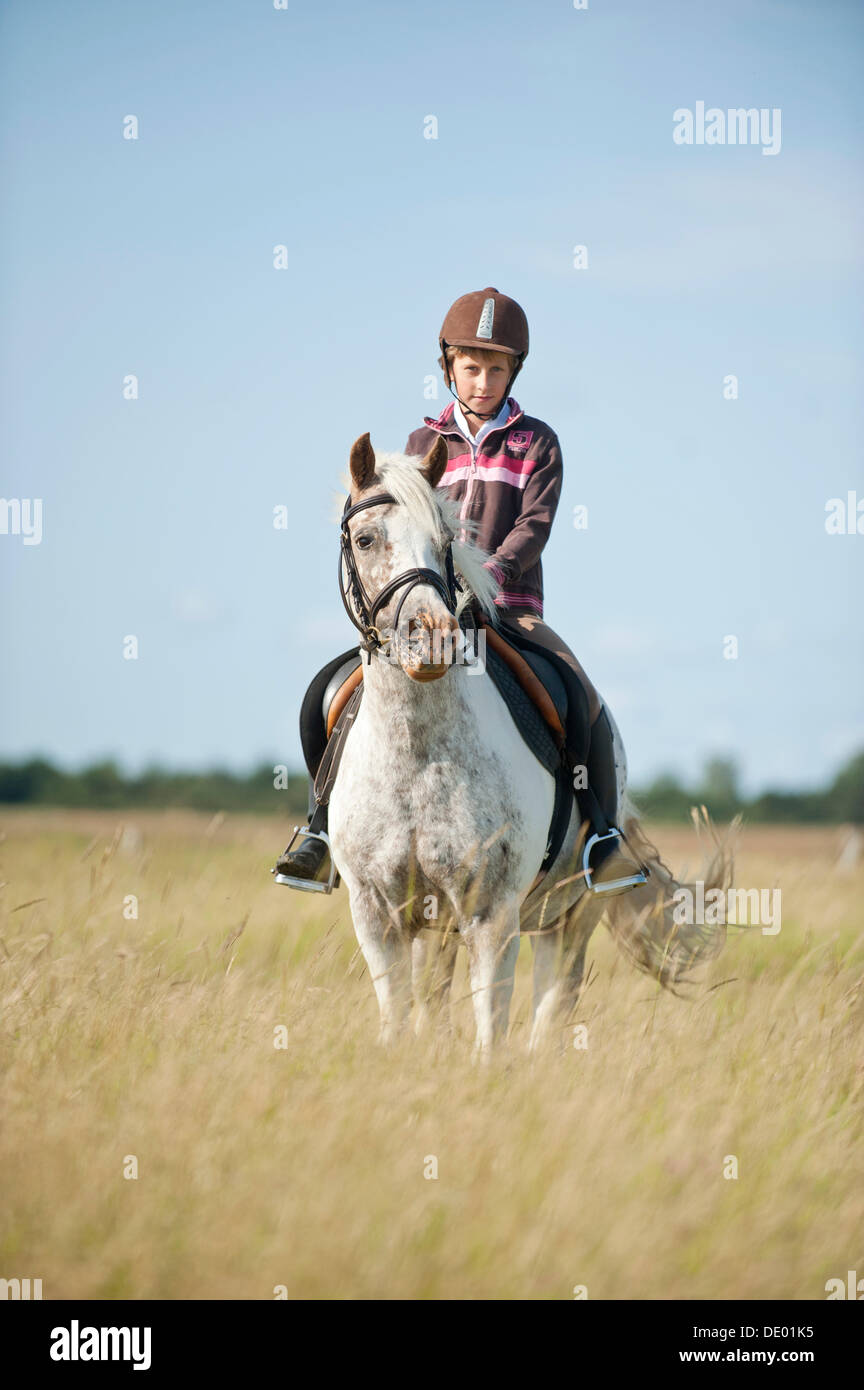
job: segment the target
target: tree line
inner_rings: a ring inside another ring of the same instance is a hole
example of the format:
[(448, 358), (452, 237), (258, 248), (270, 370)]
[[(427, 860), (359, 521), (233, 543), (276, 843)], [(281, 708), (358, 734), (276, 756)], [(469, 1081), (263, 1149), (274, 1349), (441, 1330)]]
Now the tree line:
[[(154, 766), (137, 775), (124, 774), (113, 760), (100, 761), (75, 772), (62, 770), (41, 757), (17, 763), (0, 763), (0, 804), (118, 809), (133, 808), (186, 808), (210, 812), (237, 811), (305, 815), (308, 782), (304, 772), (279, 776), (273, 764), (263, 763), (244, 775), (220, 769), (201, 771), (171, 771)], [(663, 774), (633, 793), (641, 813), (650, 820), (677, 821), (688, 817), (691, 805), (704, 804), (716, 821), (725, 821), (741, 811), (750, 822), (864, 823), (864, 749), (822, 789), (810, 791), (767, 790), (750, 799), (741, 794), (737, 765), (729, 758), (709, 759), (697, 784), (687, 787), (674, 774)]]

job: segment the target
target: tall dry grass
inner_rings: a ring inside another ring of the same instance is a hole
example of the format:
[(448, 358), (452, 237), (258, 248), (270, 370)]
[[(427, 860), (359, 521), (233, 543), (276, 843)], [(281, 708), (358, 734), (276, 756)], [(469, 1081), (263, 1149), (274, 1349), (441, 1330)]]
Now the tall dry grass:
[[(862, 866), (831, 875), (841, 842), (838, 831), (745, 829), (738, 847), (737, 883), (783, 889), (782, 932), (735, 931), (694, 999), (676, 999), (633, 970), (601, 927), (589, 947), (590, 979), (579, 1013), (589, 1045), (527, 1058), (530, 953), (523, 943), (508, 1050), (487, 1069), (470, 1065), (472, 1022), (463, 962), (456, 975), (453, 1042), (408, 1039), (394, 1055), (376, 1047), (377, 1007), (353, 938), (344, 890), (328, 899), (272, 886), (268, 874), (282, 831), (249, 817), (212, 822), (187, 814), (3, 813), (0, 954), (2, 1081), (0, 1276), (42, 1278), (45, 1298), (270, 1298), (281, 1284), (292, 1298), (570, 1298), (584, 1284), (591, 1299), (823, 1298), (826, 1279), (864, 1268)], [(653, 837), (680, 878), (699, 863), (693, 834), (659, 828)], [(122, 915), (126, 896), (138, 897), (138, 920)], [(738, 1179), (723, 1177), (728, 1155), (738, 1157)], [(123, 1178), (128, 1155), (137, 1157), (138, 1179)], [(273, 1047), (280, 1026), (288, 1046)]]

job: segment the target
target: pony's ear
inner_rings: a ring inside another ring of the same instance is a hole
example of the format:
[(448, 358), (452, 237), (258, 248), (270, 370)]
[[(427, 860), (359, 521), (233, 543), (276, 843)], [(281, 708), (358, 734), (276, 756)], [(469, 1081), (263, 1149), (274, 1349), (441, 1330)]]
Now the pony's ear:
[(368, 431), (355, 441), (350, 452), (350, 473), (357, 489), (361, 490), (368, 486), (374, 476), (375, 468), (375, 456)]
[(432, 488), (436, 487), (446, 468), (448, 460), (448, 451), (445, 439), (439, 434), (434, 445), (422, 462), (420, 469)]

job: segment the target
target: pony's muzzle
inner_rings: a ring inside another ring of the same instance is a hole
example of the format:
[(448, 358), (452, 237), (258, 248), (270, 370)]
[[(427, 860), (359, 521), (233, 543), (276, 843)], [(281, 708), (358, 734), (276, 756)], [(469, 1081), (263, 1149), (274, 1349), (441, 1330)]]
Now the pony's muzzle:
[(400, 663), (406, 674), (415, 681), (425, 682), (441, 679), (457, 659), (461, 643), (461, 631), (457, 620), (453, 615), (435, 613), (426, 609), (419, 609), (416, 613), (400, 625), (398, 652)]

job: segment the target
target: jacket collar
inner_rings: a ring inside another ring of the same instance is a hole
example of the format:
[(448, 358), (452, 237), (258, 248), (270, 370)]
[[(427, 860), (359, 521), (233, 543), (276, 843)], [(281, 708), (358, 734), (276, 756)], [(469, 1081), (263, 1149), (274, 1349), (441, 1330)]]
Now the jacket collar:
[[(425, 424), (432, 429), (442, 434), (454, 433), (462, 437), (461, 432), (454, 418), (455, 402), (451, 401), (444, 409), (437, 419), (430, 417), (424, 417)], [(523, 411), (514, 398), (510, 396), (507, 402), (509, 409), (508, 416), (502, 425), (497, 426), (485, 435), (481, 444), (501, 429), (508, 428), (523, 415)]]

